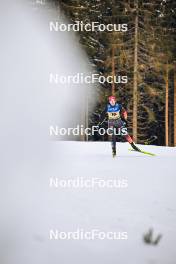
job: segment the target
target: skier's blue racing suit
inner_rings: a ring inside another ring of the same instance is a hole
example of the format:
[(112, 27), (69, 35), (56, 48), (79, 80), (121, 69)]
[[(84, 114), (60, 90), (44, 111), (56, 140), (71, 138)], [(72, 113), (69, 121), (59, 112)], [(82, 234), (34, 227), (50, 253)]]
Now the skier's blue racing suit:
[[(121, 129), (126, 126), (127, 117), (127, 113), (125, 109), (123, 108), (121, 104), (117, 103), (114, 104), (116, 105), (110, 105), (112, 104), (108, 103), (103, 111), (100, 116), (100, 120), (99, 124), (101, 125), (103, 122), (107, 114), (108, 116), (108, 128), (112, 128), (112, 133), (111, 137), (112, 147), (114, 151), (116, 148), (116, 136), (113, 131), (115, 130), (113, 129)], [(131, 145), (133, 142), (133, 141), (129, 134), (127, 132), (125, 135), (121, 134), (121, 136), (123, 136)]]

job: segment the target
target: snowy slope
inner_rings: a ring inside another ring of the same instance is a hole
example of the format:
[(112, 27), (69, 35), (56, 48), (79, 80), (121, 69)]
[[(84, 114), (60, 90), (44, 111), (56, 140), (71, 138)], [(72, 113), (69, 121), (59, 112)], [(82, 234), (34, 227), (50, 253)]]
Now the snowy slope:
[[(124, 264), (134, 264), (138, 263), (145, 264), (168, 264), (175, 263), (176, 255), (175, 249), (176, 237), (176, 218), (175, 187), (176, 183), (175, 172), (176, 148), (149, 146), (143, 146), (143, 149), (154, 152), (158, 156), (152, 157), (133, 152), (128, 152), (128, 143), (118, 143), (118, 157), (114, 159), (111, 156), (110, 144), (101, 142), (50, 142), (50, 152), (46, 161), (38, 159), (38, 163), (28, 167), (27, 164), (8, 178), (5, 187), (4, 199), (6, 208), (1, 219), (1, 248), (3, 252), (1, 259), (1, 264), (19, 264), (26, 263), (49, 264), (92, 263), (113, 264), (117, 263)], [(88, 231), (97, 228), (103, 231), (124, 231), (128, 233), (128, 240), (97, 240), (93, 241), (83, 240), (49, 240), (49, 230), (54, 229), (62, 231), (75, 231), (78, 227)], [(92, 189), (80, 188), (50, 188), (49, 181), (52, 176), (61, 179), (73, 179), (80, 177), (87, 179), (97, 177), (101, 179), (127, 179), (128, 187), (123, 189), (111, 188), (96, 188)], [(161, 233), (163, 237), (157, 246), (144, 244), (142, 237), (152, 226), (155, 236)]]

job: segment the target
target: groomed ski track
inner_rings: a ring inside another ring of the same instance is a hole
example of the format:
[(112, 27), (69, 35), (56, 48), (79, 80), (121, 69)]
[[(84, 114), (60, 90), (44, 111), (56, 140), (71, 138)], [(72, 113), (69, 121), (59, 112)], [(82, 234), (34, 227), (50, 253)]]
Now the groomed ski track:
[[(71, 264), (99, 264), (167, 264), (175, 264), (176, 254), (175, 246), (176, 242), (176, 175), (175, 171), (176, 157), (176, 148), (152, 146), (140, 146), (142, 149), (157, 154), (153, 157), (135, 152), (128, 151), (129, 143), (118, 143), (118, 156), (112, 159), (110, 142), (72, 142), (54, 141), (50, 143), (50, 152), (43, 163), (38, 155), (38, 161), (30, 164), (30, 168), (26, 163), (18, 167), (16, 161), (10, 176), (4, 179), (4, 189), (8, 188), (9, 197), (6, 190), (4, 197), (5, 204), (1, 219), (1, 243), (3, 252), (9, 254), (1, 264), (30, 264), (34, 263), (41, 264)], [(49, 230), (70, 231), (75, 231), (79, 228), (87, 231), (98, 229), (102, 231), (119, 231), (128, 233), (128, 240), (96, 240), (92, 241), (84, 240), (49, 240)], [(48, 186), (51, 177), (61, 179), (74, 179), (81, 177), (85, 179), (97, 178), (102, 179), (126, 179), (129, 187), (120, 189), (116, 188), (56, 188)], [(154, 231), (154, 239), (159, 233), (163, 236), (158, 246), (148, 245), (143, 242), (143, 234), (147, 232), (152, 227)]]

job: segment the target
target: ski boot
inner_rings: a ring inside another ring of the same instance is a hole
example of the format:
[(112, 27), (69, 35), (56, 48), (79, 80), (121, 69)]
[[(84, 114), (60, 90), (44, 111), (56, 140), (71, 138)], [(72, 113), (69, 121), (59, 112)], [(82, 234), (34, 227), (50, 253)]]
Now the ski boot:
[(115, 157), (116, 155), (116, 148), (112, 148), (112, 156)]
[(141, 151), (134, 143), (133, 141), (131, 144), (130, 142), (131, 147), (136, 151), (141, 152)]

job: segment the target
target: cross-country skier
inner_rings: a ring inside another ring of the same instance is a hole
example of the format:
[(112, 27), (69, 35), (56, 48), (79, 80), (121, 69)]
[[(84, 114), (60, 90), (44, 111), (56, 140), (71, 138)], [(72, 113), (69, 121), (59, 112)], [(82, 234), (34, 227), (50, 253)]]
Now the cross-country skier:
[[(100, 120), (98, 126), (102, 124), (107, 114), (108, 116), (108, 128), (111, 129), (112, 129), (111, 139), (112, 149), (112, 153), (113, 157), (116, 156), (116, 136), (114, 132), (114, 129), (121, 129), (127, 126), (127, 112), (122, 106), (122, 105), (116, 102), (116, 98), (115, 96), (111, 96), (107, 99), (109, 99), (109, 103), (106, 106), (104, 110), (101, 114), (100, 116)], [(134, 143), (132, 139), (128, 133), (124, 134), (121, 134), (130, 144), (135, 151), (140, 151), (140, 150)]]

